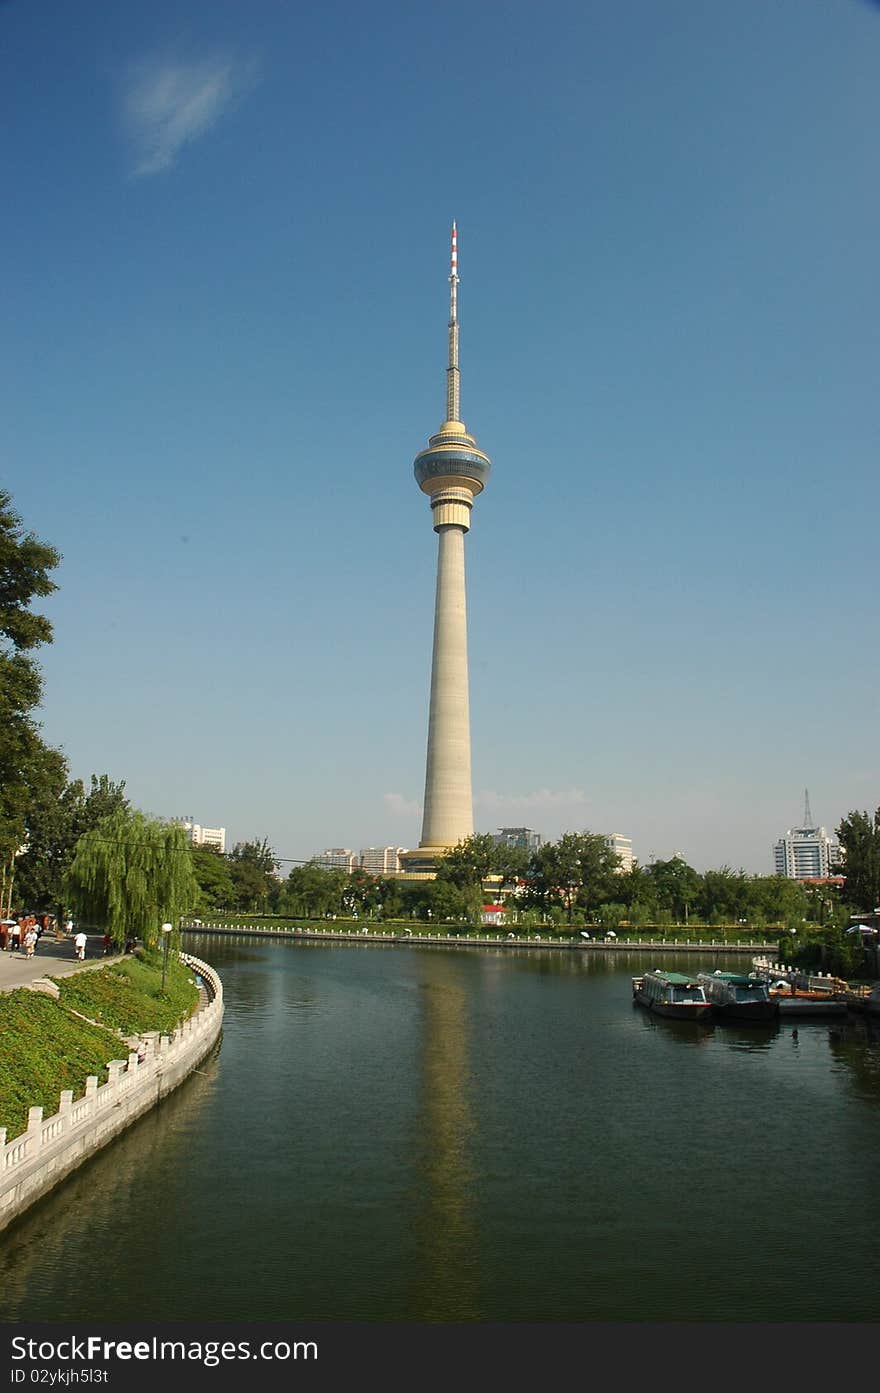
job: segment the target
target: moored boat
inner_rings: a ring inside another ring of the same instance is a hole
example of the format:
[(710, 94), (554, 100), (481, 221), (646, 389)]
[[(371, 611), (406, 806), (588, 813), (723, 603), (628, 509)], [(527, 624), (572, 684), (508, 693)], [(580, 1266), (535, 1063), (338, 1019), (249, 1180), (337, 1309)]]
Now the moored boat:
[(695, 976), (658, 970), (632, 979), (633, 997), (640, 1004), (659, 1015), (675, 1019), (710, 1020), (712, 1009), (703, 987)]
[(720, 1018), (732, 1018), (750, 1020), (766, 1020), (776, 1018), (779, 1010), (778, 999), (771, 996), (767, 984), (749, 976), (717, 970), (714, 974), (700, 973), (697, 978), (705, 991), (714, 1015)]
[(791, 990), (777, 990), (771, 987), (770, 992), (771, 998), (777, 1000), (781, 1017), (813, 1017), (842, 1016), (847, 1014), (847, 1002), (825, 993), (807, 991), (795, 988)]

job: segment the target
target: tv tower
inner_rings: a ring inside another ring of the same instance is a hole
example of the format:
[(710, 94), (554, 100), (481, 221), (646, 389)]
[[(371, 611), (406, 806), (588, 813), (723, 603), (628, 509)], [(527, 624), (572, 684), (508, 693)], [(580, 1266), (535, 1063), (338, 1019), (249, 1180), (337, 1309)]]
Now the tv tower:
[(473, 832), (470, 743), (464, 538), (469, 529), (472, 504), (487, 482), (491, 466), (490, 458), (481, 451), (461, 420), (458, 305), (457, 228), (453, 222), (452, 229), (445, 420), (413, 462), (418, 486), (430, 497), (432, 524), (439, 539), (423, 824), (419, 848), (400, 856), (406, 873), (424, 874), (435, 869), (437, 860)]

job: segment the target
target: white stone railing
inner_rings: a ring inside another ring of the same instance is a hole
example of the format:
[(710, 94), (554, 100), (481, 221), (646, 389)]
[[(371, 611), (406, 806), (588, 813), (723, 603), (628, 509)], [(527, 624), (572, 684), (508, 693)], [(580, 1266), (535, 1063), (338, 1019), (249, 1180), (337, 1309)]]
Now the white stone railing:
[(221, 979), (209, 965), (183, 952), (180, 959), (203, 979), (212, 1000), (170, 1033), (148, 1032), (139, 1037), (142, 1049), (107, 1063), (107, 1082), (99, 1086), (97, 1075), (88, 1076), (83, 1096), (74, 1102), (72, 1089), (61, 1092), (58, 1112), (45, 1119), (43, 1107), (30, 1107), (26, 1131), (8, 1142), (5, 1128), (0, 1128), (0, 1223), (2, 1227), (183, 1080), (204, 1057), (219, 1035), (223, 1013), (223, 995)]

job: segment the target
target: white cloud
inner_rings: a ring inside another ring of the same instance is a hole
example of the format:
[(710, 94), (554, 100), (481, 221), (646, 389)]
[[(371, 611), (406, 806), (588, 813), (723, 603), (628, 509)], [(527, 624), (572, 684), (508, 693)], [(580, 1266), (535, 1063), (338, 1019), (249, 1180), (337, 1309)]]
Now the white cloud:
[(478, 807), (488, 810), (510, 813), (532, 811), (555, 811), (584, 806), (588, 800), (581, 789), (553, 790), (545, 788), (528, 793), (518, 794), (504, 794), (489, 790), (482, 791), (476, 795), (475, 802)]
[(393, 816), (401, 818), (418, 818), (421, 814), (421, 806), (416, 800), (408, 800), (401, 794), (393, 792), (383, 794), (383, 801), (387, 809)]
[(228, 57), (217, 56), (196, 62), (151, 58), (131, 66), (123, 90), (123, 117), (126, 130), (133, 147), (135, 160), (134, 176), (157, 174), (173, 165), (183, 146), (206, 134), (255, 80), (255, 65)]

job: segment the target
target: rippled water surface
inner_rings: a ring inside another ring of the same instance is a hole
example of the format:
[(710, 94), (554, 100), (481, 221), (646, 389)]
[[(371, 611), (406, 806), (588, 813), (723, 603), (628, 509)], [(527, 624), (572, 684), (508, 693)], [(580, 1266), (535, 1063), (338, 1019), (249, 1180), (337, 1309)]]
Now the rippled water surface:
[[(203, 937), (186, 945), (219, 967), (226, 991), (222, 1045), (178, 1091), (1, 1237), (0, 1315), (11, 1321), (121, 1319), (425, 1321), (873, 1321), (880, 1221), (876, 1171), (880, 1125), (880, 1042), (866, 1021), (702, 1028), (656, 1019), (631, 1003), (630, 974), (658, 964), (636, 955), (284, 943)], [(682, 957), (665, 966), (705, 967), (708, 960)]]

